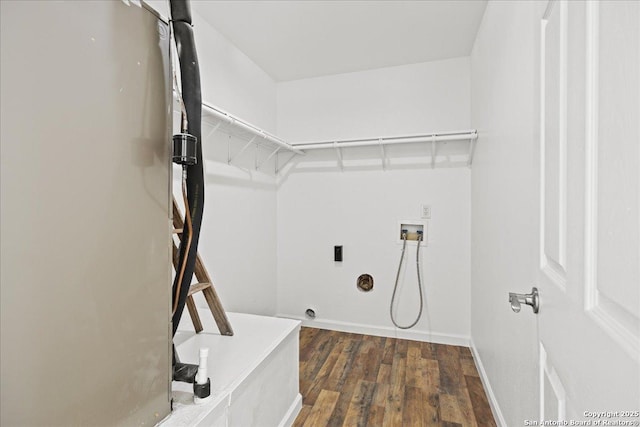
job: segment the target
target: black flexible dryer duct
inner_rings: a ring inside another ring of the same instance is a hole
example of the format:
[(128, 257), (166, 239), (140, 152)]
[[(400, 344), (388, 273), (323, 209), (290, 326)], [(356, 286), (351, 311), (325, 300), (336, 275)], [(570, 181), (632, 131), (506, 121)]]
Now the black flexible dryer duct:
[[(197, 138), (197, 163), (187, 167), (187, 196), (191, 212), (192, 230), (192, 239), (181, 284), (177, 273), (174, 281), (172, 294), (175, 302), (176, 290), (180, 288), (177, 308), (173, 316), (173, 335), (174, 337), (183, 312), (195, 266), (204, 205), (204, 176), (202, 162), (201, 129), (202, 99), (199, 66), (193, 34), (190, 4), (189, 0), (170, 0), (171, 17), (178, 55), (180, 67), (182, 95), (188, 121), (188, 127), (187, 132)], [(175, 268), (178, 272), (182, 266), (187, 238), (188, 231), (185, 227), (181, 240), (179, 251), (179, 265)]]

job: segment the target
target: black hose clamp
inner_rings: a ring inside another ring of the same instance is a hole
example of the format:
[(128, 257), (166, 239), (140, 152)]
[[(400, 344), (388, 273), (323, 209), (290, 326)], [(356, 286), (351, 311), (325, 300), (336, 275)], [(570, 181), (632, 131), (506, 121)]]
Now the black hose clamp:
[(198, 384), (194, 381), (194, 396), (198, 397), (199, 398), (205, 398), (211, 395), (210, 387), (211, 385), (210, 378), (207, 378), (207, 383), (205, 384)]

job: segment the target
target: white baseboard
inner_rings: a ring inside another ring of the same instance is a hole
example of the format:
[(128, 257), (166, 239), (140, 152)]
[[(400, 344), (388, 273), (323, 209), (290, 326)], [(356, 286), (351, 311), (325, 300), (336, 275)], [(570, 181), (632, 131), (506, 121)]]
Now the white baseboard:
[(280, 423), (278, 427), (290, 427), (292, 426), (302, 407), (302, 394), (298, 393), (292, 404)]
[(323, 319), (322, 320), (314, 319), (313, 320), (302, 317), (285, 314), (277, 314), (276, 317), (280, 317), (300, 320), (304, 326), (315, 328), (362, 334), (377, 336), (430, 342), (434, 343), (461, 346), (469, 346), (470, 342), (469, 336), (453, 334), (448, 334), (424, 331), (406, 330), (390, 327), (374, 326), (333, 320)]
[(497, 400), (493, 391), (479, 354), (472, 339), (470, 342), (470, 346), (477, 369), (480, 375), (480, 378), (488, 398), (493, 415), (498, 427), (507, 427), (507, 425), (501, 411)]

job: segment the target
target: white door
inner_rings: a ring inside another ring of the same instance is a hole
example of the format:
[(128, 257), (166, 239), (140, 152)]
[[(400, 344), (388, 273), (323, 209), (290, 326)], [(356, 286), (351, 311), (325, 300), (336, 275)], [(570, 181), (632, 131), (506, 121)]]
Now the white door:
[[(540, 58), (539, 82), (540, 94), (539, 137), (540, 219), (538, 287), (540, 294), (540, 310), (538, 316), (540, 372), (540, 419), (566, 421), (568, 426), (574, 420), (592, 420), (592, 425), (640, 425), (640, 317), (640, 1), (565, 1), (541, 3), (539, 40)], [(602, 411), (614, 412), (606, 420), (632, 423), (604, 424), (593, 417)]]

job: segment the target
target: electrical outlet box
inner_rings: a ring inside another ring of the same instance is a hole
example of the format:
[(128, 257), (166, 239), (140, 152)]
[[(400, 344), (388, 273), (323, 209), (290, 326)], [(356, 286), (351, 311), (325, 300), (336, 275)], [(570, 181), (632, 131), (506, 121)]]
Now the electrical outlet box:
[(430, 219), (431, 217), (431, 206), (429, 205), (422, 205), (421, 217), (425, 219)]
[(342, 262), (343, 260), (343, 249), (342, 245), (336, 246), (334, 246), (334, 261), (337, 262)]

